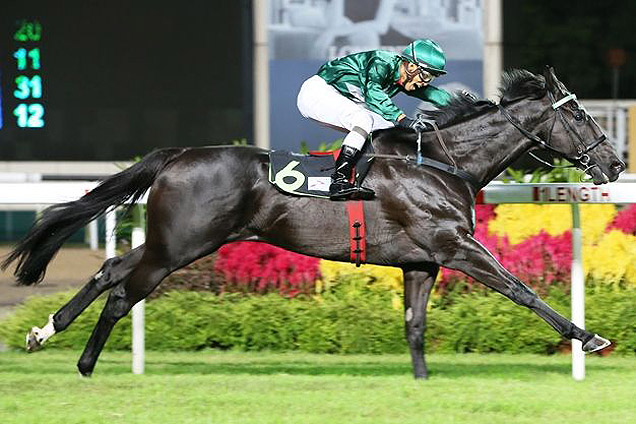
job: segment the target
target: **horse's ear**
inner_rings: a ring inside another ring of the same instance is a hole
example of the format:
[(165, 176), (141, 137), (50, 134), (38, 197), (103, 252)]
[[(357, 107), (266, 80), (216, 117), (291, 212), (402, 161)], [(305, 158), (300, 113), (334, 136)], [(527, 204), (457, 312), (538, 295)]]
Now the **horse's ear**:
[(557, 87), (557, 82), (558, 80), (554, 72), (554, 68), (552, 66), (546, 65), (543, 74), (545, 78), (548, 90), (549, 89), (553, 89)]

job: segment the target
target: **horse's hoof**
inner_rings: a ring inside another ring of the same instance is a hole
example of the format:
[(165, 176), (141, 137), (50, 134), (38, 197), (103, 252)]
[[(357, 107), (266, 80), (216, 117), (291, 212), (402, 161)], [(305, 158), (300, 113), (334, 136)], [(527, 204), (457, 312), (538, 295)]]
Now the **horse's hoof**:
[(591, 353), (599, 351), (604, 349), (611, 345), (610, 341), (596, 334), (582, 346), (582, 350), (586, 353)]
[(41, 330), (37, 327), (33, 327), (30, 332), (26, 336), (26, 348), (27, 352), (31, 353), (41, 349), (42, 347), (42, 338), (40, 334)]
[(87, 379), (91, 378), (92, 374), (92, 372), (90, 372), (82, 373), (82, 372), (78, 370), (79, 377), (82, 379)]

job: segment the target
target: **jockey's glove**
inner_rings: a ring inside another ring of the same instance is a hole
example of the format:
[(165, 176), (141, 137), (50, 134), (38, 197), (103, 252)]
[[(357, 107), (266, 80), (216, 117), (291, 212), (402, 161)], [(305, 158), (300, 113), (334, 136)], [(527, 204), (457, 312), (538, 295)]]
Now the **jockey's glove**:
[(414, 128), (414, 126), (417, 121), (418, 120), (412, 119), (410, 118), (405, 116), (400, 120), (396, 122), (396, 125), (400, 127), (407, 128)]
[(461, 95), (469, 99), (469, 100), (476, 101), (477, 99), (477, 97), (472, 93), (464, 89), (461, 90)]
[(396, 124), (401, 127), (413, 129), (417, 131), (425, 131), (433, 129), (432, 125), (424, 120), (420, 119), (412, 119), (407, 117), (403, 117), (399, 122), (398, 120)]

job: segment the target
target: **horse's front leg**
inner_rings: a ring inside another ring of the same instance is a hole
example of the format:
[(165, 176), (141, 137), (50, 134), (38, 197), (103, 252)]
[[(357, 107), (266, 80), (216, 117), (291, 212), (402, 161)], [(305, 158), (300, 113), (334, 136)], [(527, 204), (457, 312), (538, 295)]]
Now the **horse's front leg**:
[(560, 334), (567, 339), (576, 339), (582, 342), (584, 351), (589, 353), (603, 349), (610, 344), (608, 340), (580, 328), (551, 308), (532, 290), (502, 266), (491, 253), (469, 234), (457, 236), (452, 248), (447, 252), (448, 256), (439, 262), (443, 266), (458, 270), (463, 272), (509, 298), (514, 302), (530, 309), (542, 318)]
[(424, 379), (428, 378), (428, 372), (425, 360), (424, 351), (424, 335), (426, 327), (426, 309), (430, 294), (440, 267), (434, 264), (430, 264), (425, 267), (415, 270), (403, 269), (404, 281), (404, 296), (405, 328), (406, 338), (408, 342), (412, 361), (414, 377), (417, 379)]

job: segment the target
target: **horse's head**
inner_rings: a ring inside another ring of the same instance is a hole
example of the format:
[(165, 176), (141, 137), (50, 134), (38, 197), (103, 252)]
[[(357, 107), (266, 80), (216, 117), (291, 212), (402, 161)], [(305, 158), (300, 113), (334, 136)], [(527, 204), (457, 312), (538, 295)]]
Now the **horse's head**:
[(552, 67), (546, 67), (544, 74), (546, 83), (547, 95), (550, 101), (554, 116), (545, 144), (542, 146), (564, 157), (591, 176), (595, 184), (601, 184), (616, 180), (621, 172), (625, 170), (625, 165), (620, 159), (601, 128), (578, 101), (575, 95), (569, 92), (562, 82), (558, 80)]

